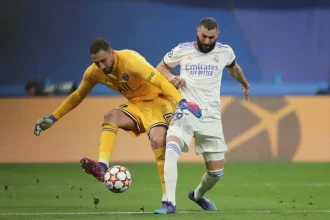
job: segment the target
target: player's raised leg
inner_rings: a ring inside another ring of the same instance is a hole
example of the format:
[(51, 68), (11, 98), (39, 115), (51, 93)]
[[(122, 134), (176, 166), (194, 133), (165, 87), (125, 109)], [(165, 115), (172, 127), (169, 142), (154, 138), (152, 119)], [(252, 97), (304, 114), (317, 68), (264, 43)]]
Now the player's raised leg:
[(116, 142), (117, 134), (119, 128), (130, 131), (132, 130), (136, 130), (136, 125), (132, 118), (128, 116), (119, 109), (114, 109), (104, 115), (104, 122), (102, 126), (102, 132), (100, 137), (99, 154), (99, 158), (98, 163), (92, 160), (87, 158), (81, 158), (80, 163), (85, 172), (92, 175), (100, 181), (103, 181), (103, 174), (107, 169), (109, 164), (110, 158), (114, 148)]
[(204, 197), (205, 193), (213, 188), (223, 175), (224, 163), (224, 153), (214, 153), (204, 152), (203, 155), (207, 171), (202, 177), (200, 183), (194, 191), (190, 191), (188, 194), (189, 199), (193, 201), (201, 207), (202, 209), (207, 210), (217, 210), (217, 208), (215, 204), (210, 200)]

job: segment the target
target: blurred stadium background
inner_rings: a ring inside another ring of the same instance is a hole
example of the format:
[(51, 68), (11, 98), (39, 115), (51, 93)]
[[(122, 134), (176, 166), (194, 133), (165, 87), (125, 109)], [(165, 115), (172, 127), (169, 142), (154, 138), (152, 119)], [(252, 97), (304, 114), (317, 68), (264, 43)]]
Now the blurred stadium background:
[[(134, 139), (124, 132), (120, 132), (112, 163), (125, 164), (133, 173), (133, 188), (123, 195), (111, 195), (89, 177), (81, 173), (77, 162), (82, 156), (97, 157), (99, 135), (104, 112), (123, 103), (125, 99), (101, 85), (96, 86), (88, 98), (76, 109), (58, 122), (54, 127), (37, 138), (33, 134), (34, 124), (39, 117), (50, 114), (80, 81), (85, 68), (91, 64), (89, 45), (96, 37), (103, 37), (109, 40), (114, 49), (132, 49), (138, 51), (154, 66), (163, 58), (164, 54), (181, 42), (196, 40), (195, 30), (200, 19), (207, 16), (217, 19), (220, 30), (219, 42), (231, 45), (251, 86), (251, 102), (242, 100), (242, 93), (235, 81), (224, 71), (221, 91), (223, 108), (224, 131), (229, 150), (225, 177), (210, 196), (221, 208), (220, 218), (231, 219), (330, 219), (330, 163), (330, 1), (322, 0), (307, 1), (289, 0), (217, 0), (77, 0), (55, 1), (2, 0), (0, 4), (1, 43), (0, 68), (0, 186), (5, 188), (0, 193), (0, 219), (108, 219), (110, 214), (122, 219), (159, 219), (147, 213), (158, 207), (160, 188), (155, 166), (152, 162), (153, 158), (146, 135)], [(189, 210), (187, 214), (178, 215), (177, 219), (190, 219), (199, 218), (205, 214), (191, 213), (196, 208), (185, 199), (186, 192), (197, 184), (204, 168), (199, 157), (190, 152), (181, 158), (182, 165), (178, 199), (182, 204), (179, 210)], [(29, 98), (26, 88), (33, 85), (48, 93)], [(147, 214), (138, 216), (134, 213), (123, 215), (119, 212), (141, 212), (141, 205)], [(204, 215), (206, 219), (219, 218), (212, 215)], [(197, 175), (188, 174), (193, 167)]]
[[(218, 41), (232, 46), (236, 53), (239, 61), (252, 85), (251, 95), (314, 95), (316, 90), (328, 87), (330, 47), (330, 31), (327, 24), (330, 19), (329, 1), (319, 0), (312, 1), (284, 0), (273, 1), (243, 0), (200, 1), (196, 0), (156, 0), (152, 1), (134, 0), (71, 0), (63, 2), (54, 0), (48, 1), (35, 0), (31, 1), (11, 0), (13, 1), (1, 1), (2, 26), (1, 43), (1, 95), (24, 95), (24, 86), (27, 81), (46, 78), (55, 84), (65, 81), (80, 81), (82, 73), (90, 63), (89, 45), (97, 37), (103, 36), (108, 39), (115, 49), (131, 48), (138, 51), (148, 59), (152, 65), (157, 65), (167, 51), (181, 42), (192, 41), (196, 38), (195, 29), (200, 19), (208, 15), (218, 20), (221, 33)], [(240, 95), (240, 92), (228, 74), (224, 74), (223, 95)], [(92, 94), (108, 95), (109, 91), (100, 86)]]

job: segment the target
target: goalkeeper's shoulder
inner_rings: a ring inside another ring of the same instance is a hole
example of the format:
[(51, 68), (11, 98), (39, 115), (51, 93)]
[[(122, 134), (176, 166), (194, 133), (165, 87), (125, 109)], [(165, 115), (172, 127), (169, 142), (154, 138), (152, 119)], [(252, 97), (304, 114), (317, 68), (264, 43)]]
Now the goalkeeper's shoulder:
[(98, 74), (101, 71), (94, 63), (92, 64), (86, 68), (83, 75), (83, 79), (94, 80), (96, 79)]

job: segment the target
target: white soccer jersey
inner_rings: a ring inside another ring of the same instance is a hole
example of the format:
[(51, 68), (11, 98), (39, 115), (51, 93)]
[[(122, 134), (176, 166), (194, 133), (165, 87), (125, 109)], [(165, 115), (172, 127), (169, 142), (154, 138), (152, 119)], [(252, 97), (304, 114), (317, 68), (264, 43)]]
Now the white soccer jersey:
[(188, 101), (196, 103), (203, 109), (213, 107), (220, 108), (220, 91), (223, 69), (235, 60), (235, 54), (230, 46), (217, 43), (214, 49), (208, 53), (204, 53), (200, 52), (196, 44), (196, 41), (192, 42), (184, 43), (180, 44), (165, 55), (163, 60), (165, 64), (172, 68), (180, 64), (180, 77), (186, 81), (186, 87), (179, 90), (183, 96)]

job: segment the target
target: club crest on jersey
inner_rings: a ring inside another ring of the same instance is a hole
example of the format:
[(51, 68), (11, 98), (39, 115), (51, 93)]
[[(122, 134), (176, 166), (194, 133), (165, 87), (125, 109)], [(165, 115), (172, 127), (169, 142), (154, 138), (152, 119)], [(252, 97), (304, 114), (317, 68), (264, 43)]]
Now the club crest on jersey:
[(219, 61), (219, 57), (216, 55), (215, 54), (213, 61), (216, 63), (220, 62)]
[(129, 75), (127, 73), (123, 73), (122, 76), (123, 80), (128, 81), (129, 79)]

